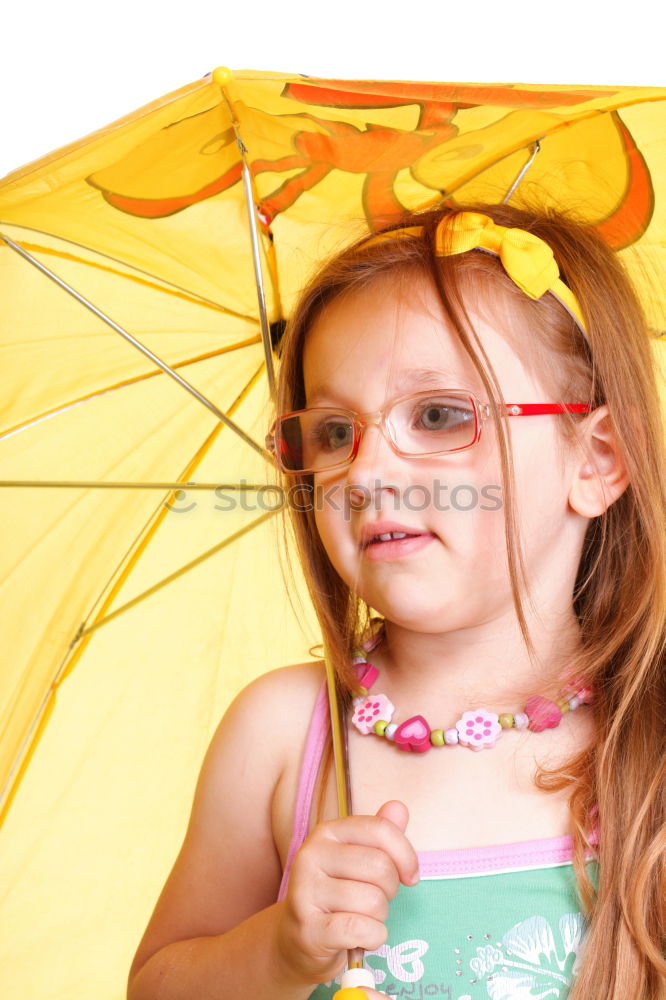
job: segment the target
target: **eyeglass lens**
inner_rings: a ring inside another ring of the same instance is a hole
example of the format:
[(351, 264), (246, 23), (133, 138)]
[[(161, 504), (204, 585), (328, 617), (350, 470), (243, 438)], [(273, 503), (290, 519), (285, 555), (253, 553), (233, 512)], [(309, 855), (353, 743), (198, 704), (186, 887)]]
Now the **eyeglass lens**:
[[(395, 445), (400, 452), (410, 455), (438, 454), (469, 447), (476, 438), (476, 414), (471, 396), (448, 393), (428, 393), (398, 401), (387, 411), (387, 423)], [(322, 471), (343, 464), (352, 458), (355, 442), (354, 421), (350, 414), (331, 408), (314, 408), (281, 418), (278, 422), (276, 437), (281, 461), (287, 471), (297, 472), (305, 470)]]

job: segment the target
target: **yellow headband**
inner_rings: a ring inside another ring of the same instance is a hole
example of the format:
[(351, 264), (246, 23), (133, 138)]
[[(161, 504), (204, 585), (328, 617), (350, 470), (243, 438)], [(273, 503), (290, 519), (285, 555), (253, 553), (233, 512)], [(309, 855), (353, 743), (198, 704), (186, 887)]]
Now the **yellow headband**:
[[(451, 256), (478, 249), (491, 253), (499, 257), (507, 274), (524, 293), (534, 300), (540, 299), (545, 292), (550, 291), (568, 311), (589, 343), (587, 331), (580, 306), (574, 294), (560, 278), (558, 266), (551, 247), (537, 236), (519, 228), (510, 228), (495, 224), (491, 218), (481, 213), (463, 211), (442, 220), (436, 232), (436, 251), (439, 256)], [(410, 235), (421, 235), (422, 227), (411, 227), (379, 234), (368, 242), (390, 240), (399, 234)]]

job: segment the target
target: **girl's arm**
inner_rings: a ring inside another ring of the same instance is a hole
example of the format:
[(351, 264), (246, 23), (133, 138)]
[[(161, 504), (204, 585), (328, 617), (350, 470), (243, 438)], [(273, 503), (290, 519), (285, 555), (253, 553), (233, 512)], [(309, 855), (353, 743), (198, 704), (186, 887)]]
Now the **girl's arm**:
[(384, 943), (387, 907), (401, 880), (410, 883), (417, 867), (416, 855), (402, 832), (401, 808), (390, 807), (387, 816), (356, 817), (319, 824), (295, 857), (287, 899), (275, 904), (281, 877), (281, 865), (274, 841), (271, 820), (272, 797), (289, 754), (301, 751), (294, 747), (294, 735), (309, 717), (314, 699), (304, 701), (302, 667), (270, 673), (251, 685), (234, 702), (215, 733), (203, 763), (185, 840), (137, 951), (129, 976), (127, 1000), (222, 1000), (245, 995), (270, 1000), (306, 1000), (316, 984), (334, 978), (344, 966), (347, 948), (361, 946), (370, 951)]
[(269, 992), (268, 978), (279, 984), (280, 970), (276, 955), (274, 965), (272, 927), (282, 868), (272, 834), (271, 800), (285, 762), (282, 750), (287, 725), (289, 669), (268, 674), (246, 688), (228, 710), (212, 739), (201, 768), (186, 837), (139, 945), (129, 973), (128, 1000), (175, 1000), (179, 998), (230, 997), (242, 983), (255, 983), (261, 997), (297, 996), (293, 989)]

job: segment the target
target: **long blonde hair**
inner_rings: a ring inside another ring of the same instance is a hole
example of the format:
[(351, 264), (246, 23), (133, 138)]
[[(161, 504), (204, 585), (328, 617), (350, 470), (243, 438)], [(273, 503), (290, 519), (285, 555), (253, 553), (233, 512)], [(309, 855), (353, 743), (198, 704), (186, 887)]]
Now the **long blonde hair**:
[[(465, 208), (490, 215), (497, 224), (533, 231), (553, 249), (563, 279), (576, 295), (585, 317), (591, 348), (560, 303), (549, 294), (534, 302), (516, 287), (495, 257), (476, 251), (444, 258), (435, 255), (435, 230), (454, 214), (448, 210), (406, 216), (397, 228), (419, 226), (421, 233), (373, 242), (362, 239), (323, 266), (304, 290), (286, 332), (281, 351), (278, 407), (282, 413), (306, 406), (302, 364), (305, 337), (322, 310), (342, 293), (369, 287), (380, 278), (400, 271), (426, 275), (438, 292), (444, 312), (493, 400), (503, 401), (499, 383), (464, 308), (463, 289), (483, 282), (511, 297), (527, 329), (535, 331), (525, 357), (551, 376), (556, 400), (606, 404), (630, 475), (630, 487), (601, 515), (589, 521), (572, 600), (580, 626), (581, 653), (571, 672), (595, 688), (597, 695), (592, 707), (598, 742), (556, 771), (540, 770), (535, 783), (546, 792), (569, 788), (574, 867), (583, 911), (589, 923), (580, 967), (569, 999), (665, 1000), (666, 994), (666, 478), (666, 444), (650, 335), (638, 298), (618, 259), (592, 229), (560, 213), (475, 204)], [(317, 534), (313, 511), (290, 509), (300, 559), (344, 700), (354, 687), (350, 656), (368, 625), (369, 609), (336, 573)], [(533, 649), (523, 609), (524, 569), (514, 508), (511, 452), (504, 421), (494, 415), (500, 452), (509, 574), (517, 617), (530, 655)], [(599, 889), (591, 881), (585, 864), (593, 817), (598, 825)], [(575, 440), (576, 418), (562, 418), (563, 435)]]

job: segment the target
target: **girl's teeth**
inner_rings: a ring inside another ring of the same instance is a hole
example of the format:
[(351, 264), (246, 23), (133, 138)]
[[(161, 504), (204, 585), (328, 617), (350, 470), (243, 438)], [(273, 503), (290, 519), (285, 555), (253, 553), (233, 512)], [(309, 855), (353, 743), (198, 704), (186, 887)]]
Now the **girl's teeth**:
[(395, 532), (393, 533), (389, 533), (381, 534), (378, 536), (381, 541), (386, 541), (402, 539), (408, 536), (406, 533)]

